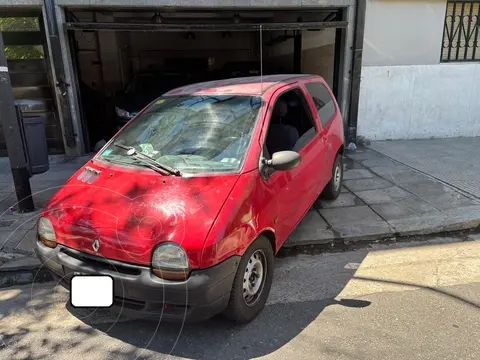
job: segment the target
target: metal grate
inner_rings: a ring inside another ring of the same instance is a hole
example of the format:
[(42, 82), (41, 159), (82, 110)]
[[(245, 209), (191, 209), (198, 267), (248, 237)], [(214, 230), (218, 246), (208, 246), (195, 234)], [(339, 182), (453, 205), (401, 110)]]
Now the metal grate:
[(479, 37), (480, 25), (480, 0), (474, 1), (448, 1), (447, 5), (445, 18), (441, 59), (442, 62), (462, 61), (480, 61)]

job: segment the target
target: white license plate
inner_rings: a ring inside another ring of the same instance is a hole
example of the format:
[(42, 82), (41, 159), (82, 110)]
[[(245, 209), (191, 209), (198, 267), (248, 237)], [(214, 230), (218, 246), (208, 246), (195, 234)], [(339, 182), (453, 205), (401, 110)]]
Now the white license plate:
[(113, 305), (113, 278), (109, 276), (83, 275), (76, 275), (71, 278), (70, 297), (70, 301), (73, 307), (100, 307), (107, 308)]

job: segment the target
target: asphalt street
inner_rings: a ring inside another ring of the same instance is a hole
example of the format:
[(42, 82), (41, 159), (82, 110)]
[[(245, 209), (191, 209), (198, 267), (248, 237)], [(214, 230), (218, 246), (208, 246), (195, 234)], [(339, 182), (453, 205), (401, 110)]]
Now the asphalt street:
[(69, 293), (52, 283), (13, 287), (0, 290), (0, 359), (238, 359), (261, 358), (278, 360), (291, 359), (480, 359), (480, 239), (438, 238), (429, 241), (371, 246), (353, 251), (333, 252), (311, 255), (297, 255), (276, 259), (275, 279), (268, 305), (259, 317), (248, 325), (238, 326), (219, 318), (193, 325), (169, 324), (153, 320), (149, 322), (119, 317), (106, 310), (75, 310), (68, 305)]

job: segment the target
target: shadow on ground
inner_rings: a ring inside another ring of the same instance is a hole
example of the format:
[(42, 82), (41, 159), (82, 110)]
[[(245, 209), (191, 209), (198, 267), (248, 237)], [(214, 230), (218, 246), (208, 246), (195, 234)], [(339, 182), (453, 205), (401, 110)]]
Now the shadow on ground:
[[(370, 302), (362, 298), (344, 298), (356, 296), (347, 292), (337, 297), (351, 280), (378, 284), (385, 283), (426, 290), (444, 298), (478, 309), (480, 305), (474, 297), (447, 289), (427, 286), (414, 282), (394, 281), (362, 275), (356, 270), (362, 262), (367, 263), (366, 257), (372, 249), (335, 253), (326, 253), (314, 256), (302, 255), (277, 259), (275, 278), (268, 304), (259, 317), (249, 324), (240, 326), (231, 323), (219, 317), (200, 323), (187, 325), (120, 318), (106, 310), (98, 311), (73, 309), (68, 304), (69, 293), (52, 284), (48, 287), (40, 284), (29, 287), (13, 288), (8, 292), (0, 290), (0, 312), (2, 319), (0, 323), (0, 357), (26, 359), (68, 358), (73, 354), (97, 359), (164, 359), (167, 355), (197, 359), (247, 359), (265, 356), (282, 349), (282, 357), (287, 355), (291, 349), (289, 345), (294, 339), (303, 340), (312, 336), (312, 331), (323, 326), (317, 318), (330, 306), (345, 314), (344, 307), (349, 307), (351, 311), (368, 312)], [(347, 321), (339, 324), (341, 329), (344, 323), (348, 333), (375, 329), (360, 322), (354, 326)], [(390, 246), (377, 245), (373, 250), (388, 250), (413, 246), (398, 243)], [(320, 318), (327, 322), (337, 320), (327, 316), (329, 312)], [(363, 318), (365, 314), (359, 313), (357, 318)], [(368, 338), (368, 334), (357, 334)], [(378, 336), (374, 331), (370, 336)]]

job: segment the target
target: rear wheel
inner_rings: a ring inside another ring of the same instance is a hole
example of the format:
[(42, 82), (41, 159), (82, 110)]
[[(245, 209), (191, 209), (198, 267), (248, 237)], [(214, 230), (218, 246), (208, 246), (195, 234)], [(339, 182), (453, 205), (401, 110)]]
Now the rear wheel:
[(325, 188), (322, 193), (322, 198), (328, 200), (333, 200), (337, 198), (340, 194), (343, 181), (343, 158), (341, 154), (337, 154), (334, 163), (332, 170), (332, 177), (331, 179)]
[(254, 319), (261, 311), (264, 307), (269, 294), (272, 282), (274, 257), (273, 250), (269, 240), (265, 237), (261, 236), (250, 246), (243, 256), (238, 267), (233, 284), (229, 303), (223, 314), (228, 318), (239, 323), (247, 323)]

